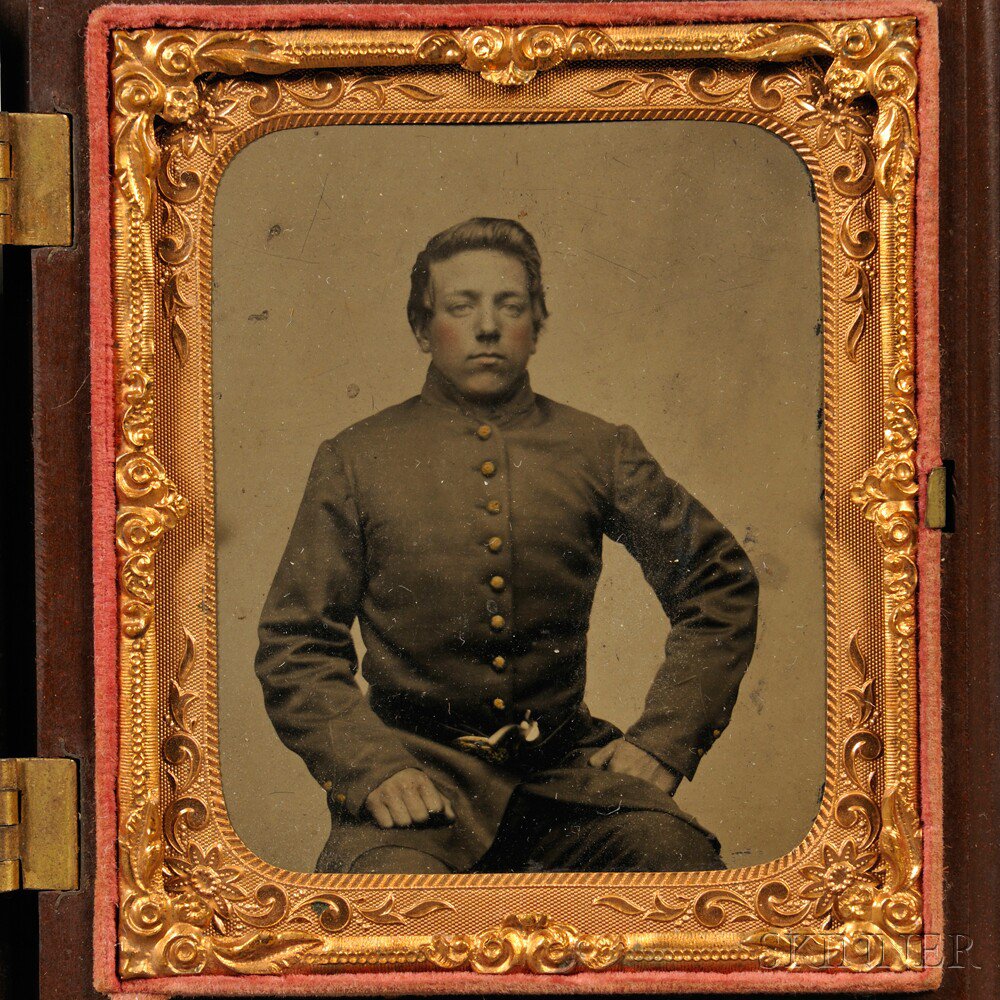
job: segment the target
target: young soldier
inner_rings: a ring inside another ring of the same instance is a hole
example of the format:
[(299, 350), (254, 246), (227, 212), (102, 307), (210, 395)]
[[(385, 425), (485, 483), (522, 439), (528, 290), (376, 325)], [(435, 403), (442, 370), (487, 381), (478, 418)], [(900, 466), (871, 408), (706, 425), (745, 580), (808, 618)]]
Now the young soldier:
[[(432, 357), (422, 394), (355, 424), (319, 448), (298, 515), (261, 619), (257, 668), (271, 719), (283, 741), (301, 756), (327, 793), (334, 822), (317, 870), (415, 873), (524, 870), (655, 871), (721, 869), (717, 841), (674, 803), (672, 794), (727, 725), (755, 641), (757, 585), (749, 560), (729, 532), (681, 486), (667, 478), (630, 427), (613, 425), (534, 393), (526, 371), (547, 314), (536, 242), (520, 224), (504, 219), (470, 219), (433, 237), (412, 268), (408, 319), (421, 349)], [(664, 658), (639, 719), (625, 732), (590, 715), (583, 701), (588, 627), (605, 535), (623, 544), (639, 563), (671, 622)], [(362, 669), (370, 688), (364, 697), (354, 679), (359, 664), (349, 629), (357, 618), (367, 650)]]

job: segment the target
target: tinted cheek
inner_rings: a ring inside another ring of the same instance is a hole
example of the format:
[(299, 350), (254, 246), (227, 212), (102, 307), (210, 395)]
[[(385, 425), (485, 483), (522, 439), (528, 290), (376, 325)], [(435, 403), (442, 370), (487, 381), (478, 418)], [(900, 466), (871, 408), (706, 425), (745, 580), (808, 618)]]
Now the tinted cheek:
[(506, 333), (512, 346), (516, 346), (518, 353), (527, 355), (533, 353), (535, 338), (534, 325), (530, 318), (526, 323), (523, 318), (519, 318), (507, 328)]
[(437, 349), (445, 351), (452, 351), (461, 347), (464, 342), (466, 335), (465, 324), (458, 320), (449, 317), (445, 318), (435, 318), (432, 329), (432, 345)]

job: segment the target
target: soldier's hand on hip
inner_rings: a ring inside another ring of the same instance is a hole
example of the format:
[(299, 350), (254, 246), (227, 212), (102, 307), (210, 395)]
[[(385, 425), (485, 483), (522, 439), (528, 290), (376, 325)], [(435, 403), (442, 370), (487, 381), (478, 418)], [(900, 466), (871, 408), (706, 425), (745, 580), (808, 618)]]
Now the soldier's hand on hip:
[(455, 816), (451, 803), (436, 787), (423, 771), (415, 768), (407, 768), (392, 775), (375, 788), (366, 798), (365, 806), (371, 816), (379, 826), (385, 829), (427, 824), (431, 822), (454, 822)]
[(651, 755), (623, 738), (618, 738), (591, 755), (588, 762), (592, 767), (604, 768), (612, 772), (625, 774), (645, 780), (669, 794), (673, 794), (680, 782), (681, 776), (658, 761)]

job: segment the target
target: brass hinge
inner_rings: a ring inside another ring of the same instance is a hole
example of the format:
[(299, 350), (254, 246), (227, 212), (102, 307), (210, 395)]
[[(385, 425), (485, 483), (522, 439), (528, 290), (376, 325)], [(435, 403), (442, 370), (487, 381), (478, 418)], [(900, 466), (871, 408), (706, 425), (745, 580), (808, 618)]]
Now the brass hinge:
[(70, 133), (68, 116), (59, 114), (0, 113), (0, 245), (69, 246), (72, 241)]
[(78, 888), (78, 804), (77, 765), (74, 760), (54, 758), (0, 758), (0, 891), (11, 891), (21, 888), (30, 889), (69, 890)]
[(952, 502), (952, 482), (947, 466), (934, 467), (928, 472), (926, 488), (926, 508), (924, 518), (925, 527), (933, 529), (950, 530), (950, 526)]

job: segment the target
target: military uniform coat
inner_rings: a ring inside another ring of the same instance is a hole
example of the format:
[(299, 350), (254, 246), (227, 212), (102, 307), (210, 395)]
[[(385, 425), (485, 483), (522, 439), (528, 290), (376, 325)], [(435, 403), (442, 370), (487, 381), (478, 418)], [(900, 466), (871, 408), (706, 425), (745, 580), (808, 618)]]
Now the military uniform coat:
[[(514, 790), (584, 804), (681, 812), (671, 797), (643, 781), (586, 766), (593, 750), (622, 734), (613, 725), (591, 717), (584, 703), (588, 625), (606, 537), (622, 543), (636, 559), (671, 622), (664, 655), (640, 717), (625, 733), (627, 739), (688, 779), (728, 721), (755, 642), (757, 586), (748, 558), (730, 533), (650, 456), (635, 432), (533, 393), (526, 376), (510, 399), (495, 407), (474, 407), (431, 365), (422, 394), (355, 424), (320, 447), (284, 554), (262, 613), (256, 667), (275, 729), (328, 792), (334, 825), (320, 870), (363, 869), (363, 852), (384, 845), (424, 850), (459, 871), (471, 869), (490, 847)], [(384, 779), (407, 767), (421, 768), (450, 799), (458, 817), (453, 825), (381, 831), (364, 811), (365, 799)], [(455, 742), (465, 736), (487, 736), (527, 720), (540, 728), (537, 740), (527, 743), (514, 730), (495, 752), (469, 753)], [(361, 670), (370, 688), (364, 695), (355, 680), (359, 662), (349, 630), (358, 619), (366, 650)]]

